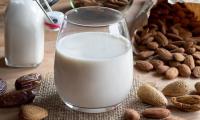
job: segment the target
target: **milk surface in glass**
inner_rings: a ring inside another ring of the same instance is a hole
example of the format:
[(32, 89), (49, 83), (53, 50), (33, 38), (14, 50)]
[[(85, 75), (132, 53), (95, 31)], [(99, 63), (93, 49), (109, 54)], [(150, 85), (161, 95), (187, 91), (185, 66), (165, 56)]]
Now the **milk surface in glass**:
[(120, 103), (124, 99), (125, 99), (131, 87), (133, 78), (133, 62), (131, 44), (128, 40), (121, 36), (115, 36), (108, 33), (98, 32), (85, 32), (81, 33), (77, 33), (64, 37), (58, 41), (56, 46), (55, 65), (55, 81), (57, 90), (64, 102), (80, 107), (93, 108), (112, 106)]

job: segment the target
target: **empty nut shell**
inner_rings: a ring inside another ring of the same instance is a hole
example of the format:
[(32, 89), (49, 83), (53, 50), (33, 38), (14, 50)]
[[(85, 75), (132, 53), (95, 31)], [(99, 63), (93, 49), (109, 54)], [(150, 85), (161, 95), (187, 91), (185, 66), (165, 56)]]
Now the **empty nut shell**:
[(200, 96), (196, 95), (187, 95), (178, 97), (173, 97), (172, 96), (171, 101), (175, 106), (176, 107), (181, 110), (187, 112), (192, 112), (199, 111), (200, 109)]

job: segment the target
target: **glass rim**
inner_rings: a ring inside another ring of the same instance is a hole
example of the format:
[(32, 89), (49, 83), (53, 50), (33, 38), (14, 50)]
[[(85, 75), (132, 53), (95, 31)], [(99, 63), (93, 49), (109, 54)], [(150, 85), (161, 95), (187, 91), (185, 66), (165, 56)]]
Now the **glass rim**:
[[(65, 13), (64, 21), (66, 21), (70, 22), (70, 23), (78, 26), (89, 27), (103, 27), (108, 26), (115, 23), (120, 21), (124, 19), (125, 21), (125, 15), (121, 12), (115, 9), (107, 7), (97, 6), (86, 6), (82, 7), (74, 8), (70, 10)], [(112, 12), (113, 12), (119, 15), (120, 17), (118, 20), (112, 23), (97, 25), (92, 25), (94, 24), (91, 25), (87, 24), (83, 24), (72, 21), (68, 19), (67, 20), (68, 15), (74, 12), (75, 11), (82, 9), (88, 9), (89, 8), (95, 9), (110, 10)]]

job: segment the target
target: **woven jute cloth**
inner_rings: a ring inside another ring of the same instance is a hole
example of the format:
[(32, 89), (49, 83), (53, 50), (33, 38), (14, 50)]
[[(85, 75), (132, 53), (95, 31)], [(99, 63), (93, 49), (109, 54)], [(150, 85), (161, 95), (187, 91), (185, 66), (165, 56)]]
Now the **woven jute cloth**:
[(141, 112), (145, 107), (145, 105), (138, 100), (136, 93), (137, 89), (140, 85), (141, 84), (139, 81), (135, 80), (133, 82), (133, 86), (127, 98), (115, 109), (111, 111), (103, 113), (93, 114), (79, 112), (69, 109), (63, 102), (56, 91), (56, 89), (54, 83), (54, 78), (52, 73), (50, 73), (44, 76), (44, 80), (42, 80), (42, 83), (41, 88), (39, 94), (36, 98), (34, 102), (35, 104), (45, 108), (49, 111), (49, 116), (45, 119), (48, 120), (123, 120), (123, 118), (124, 112), (126, 108), (133, 108)]

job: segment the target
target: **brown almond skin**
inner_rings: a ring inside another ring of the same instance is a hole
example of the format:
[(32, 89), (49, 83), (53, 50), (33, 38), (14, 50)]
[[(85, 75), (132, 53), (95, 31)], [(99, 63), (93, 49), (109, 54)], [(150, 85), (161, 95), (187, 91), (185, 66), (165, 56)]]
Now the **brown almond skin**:
[(157, 34), (155, 36), (156, 41), (162, 46), (167, 46), (169, 42), (167, 37), (162, 33), (161, 32), (157, 32)]
[(164, 62), (162, 60), (158, 60), (154, 59), (149, 61), (153, 66), (155, 69), (159, 66), (162, 65), (164, 65)]
[(169, 61), (168, 63), (170, 67), (179, 67), (177, 66), (181, 65), (181, 63), (177, 61)]
[(184, 53), (185, 51), (185, 49), (183, 48), (177, 48), (172, 50), (169, 52), (176, 53)]
[(199, 78), (200, 78), (200, 66), (198, 66), (194, 68), (192, 72), (194, 77)]
[(156, 50), (159, 46), (160, 45), (156, 42), (149, 42), (148, 44), (147, 42), (147, 46), (149, 49)]
[(140, 115), (136, 110), (132, 109), (126, 109), (125, 111), (124, 118), (125, 116), (125, 120), (140, 120)]
[(189, 54), (194, 54), (196, 52), (196, 48), (195, 47), (191, 47), (191, 48), (186, 49), (186, 53)]
[(157, 51), (157, 53), (162, 60), (164, 60), (168, 61), (173, 59), (173, 57), (172, 53), (167, 50), (163, 48), (158, 48)]
[(196, 66), (200, 66), (200, 60), (196, 60), (195, 63)]
[(158, 119), (163, 119), (168, 117), (171, 113), (168, 109), (162, 108), (148, 108), (146, 109), (142, 112), (142, 115), (147, 118)]
[(177, 35), (179, 35), (179, 33), (178, 29), (177, 29), (173, 26), (170, 28), (172, 32), (173, 33)]
[(156, 72), (159, 74), (165, 74), (165, 73), (169, 68), (170, 67), (165, 65), (161, 65), (156, 68)]
[(191, 70), (195, 68), (195, 63), (194, 59), (192, 55), (187, 55), (184, 61), (184, 65), (185, 64), (189, 66)]
[(169, 43), (171, 43), (180, 47), (183, 46), (184, 46), (185, 42), (186, 41), (172, 41)]
[(173, 50), (179, 48), (175, 45), (170, 43), (166, 46), (164, 47), (168, 49), (170, 50)]
[(194, 58), (200, 60), (200, 52), (195, 52), (193, 55)]
[(141, 61), (136, 61), (135, 67), (140, 70), (143, 71), (147, 72), (152, 70), (153, 69), (153, 65), (149, 62), (147, 61), (143, 61), (139, 60)]
[[(189, 48), (190, 48), (194, 46), (194, 42), (192, 41), (186, 41), (184, 45), (184, 48), (188, 49)], [(187, 40), (187, 39), (186, 38), (186, 40)]]
[(158, 20), (159, 25), (161, 26), (161, 30), (163, 34), (166, 34), (167, 30), (167, 27), (165, 22), (160, 20)]
[(185, 56), (183, 54), (179, 53), (173, 53), (173, 56), (176, 61), (181, 62), (185, 60)]
[(199, 45), (195, 45), (196, 50), (199, 51), (200, 51), (200, 46)]
[(175, 34), (171, 33), (167, 33), (167, 37), (173, 40), (178, 41), (182, 41), (183, 39), (183, 38)]
[(154, 53), (154, 51), (143, 51), (138, 54), (139, 59), (146, 59), (153, 55)]
[(141, 45), (142, 43), (144, 45), (149, 43), (153, 41), (154, 39), (154, 37), (150, 37), (146, 39), (142, 39)]
[(178, 66), (178, 68), (180, 76), (185, 77), (190, 77), (191, 73), (191, 69), (189, 68), (190, 67), (185, 64), (182, 64)]
[(177, 68), (173, 67), (170, 68), (166, 71), (165, 76), (166, 78), (171, 80), (172, 79), (176, 79), (174, 78), (178, 77), (178, 75), (179, 73)]

